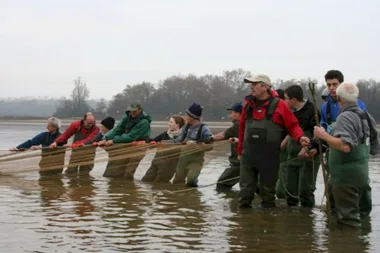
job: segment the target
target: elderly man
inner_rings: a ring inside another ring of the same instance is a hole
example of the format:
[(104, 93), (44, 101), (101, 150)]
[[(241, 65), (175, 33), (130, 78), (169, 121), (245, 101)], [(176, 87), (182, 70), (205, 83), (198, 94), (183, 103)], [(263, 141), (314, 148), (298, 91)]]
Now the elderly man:
[[(137, 102), (134, 102), (127, 108), (126, 113), (114, 129), (110, 131), (104, 136), (104, 140), (98, 143), (99, 146), (110, 146), (119, 143), (130, 143), (136, 141), (145, 141), (150, 137), (151, 129), (150, 124), (153, 118), (145, 112), (141, 104)], [(109, 149), (105, 148), (112, 160), (108, 162), (106, 169), (103, 175), (105, 177), (116, 177), (123, 176), (127, 179), (134, 179), (134, 174), (140, 162), (145, 157), (145, 149), (139, 149), (135, 156), (128, 158), (115, 159), (122, 154), (119, 149)]]
[(254, 193), (256, 188), (258, 175), (260, 176), (260, 195), (262, 200), (261, 206), (265, 208), (275, 207), (275, 188), (278, 177), (278, 173), (280, 162), (280, 144), (288, 133), (295, 141), (303, 146), (308, 146), (310, 141), (308, 137), (304, 136), (297, 119), (291, 111), (285, 101), (276, 96), (278, 93), (271, 90), (272, 85), (269, 76), (262, 74), (258, 74), (243, 81), (251, 84), (252, 94), (245, 97), (245, 102), (239, 124), (239, 141), (237, 150), (238, 154), (241, 159), (240, 184), (240, 203), (242, 208), (250, 207), (254, 197)]
[[(86, 113), (82, 120), (78, 120), (70, 124), (66, 131), (61, 134), (50, 146), (50, 148), (54, 148), (58, 145), (67, 142), (73, 135), (74, 137), (72, 144), (65, 144), (64, 147), (70, 147), (73, 145), (83, 145), (94, 138), (99, 132), (99, 128), (95, 125), (95, 117), (90, 113)], [(92, 169), (94, 165), (93, 162), (96, 153), (96, 149), (92, 147), (85, 147), (80, 149), (73, 149), (70, 157), (70, 161), (66, 173), (74, 173), (78, 172), (83, 173), (89, 173)], [(86, 165), (77, 165), (82, 162), (86, 162)]]
[[(328, 94), (326, 98), (326, 102), (322, 105), (321, 110), (321, 116), (320, 125), (325, 128), (328, 133), (330, 133), (340, 112), (340, 108), (339, 104), (337, 100), (337, 96), (336, 91), (339, 86), (344, 80), (344, 76), (342, 72), (338, 70), (329, 70), (324, 76), (329, 94)], [(329, 178), (328, 188), (331, 206), (333, 213), (335, 209), (334, 199), (331, 187), (330, 179)], [(358, 107), (364, 111), (367, 110), (366, 106), (359, 98), (357, 101)], [(371, 196), (371, 188), (368, 186), (367, 192), (368, 190), (369, 192), (368, 196)], [(329, 167), (327, 166), (328, 177), (330, 177), (329, 172)], [(327, 159), (330, 157), (326, 154)], [(367, 201), (371, 201), (370, 199)]]
[(332, 191), (334, 195), (336, 212), (339, 223), (354, 227), (361, 227), (360, 216), (368, 216), (372, 208), (371, 203), (363, 203), (362, 199), (368, 199), (367, 193), (369, 193), (366, 189), (369, 183), (369, 169), (368, 165), (370, 152), (372, 146), (377, 144), (377, 138), (376, 123), (370, 115), (359, 108), (358, 103), (358, 99), (359, 91), (356, 85), (349, 83), (343, 83), (336, 89), (337, 100), (341, 109), (341, 114), (338, 116), (330, 136), (323, 127), (315, 127), (314, 132), (314, 136), (328, 143), (330, 147), (329, 157), (328, 161), (331, 175)]
[[(58, 118), (52, 117), (47, 120), (46, 131), (41, 133), (19, 145), (15, 148), (11, 148), (10, 151), (15, 151), (27, 149), (34, 150), (42, 150), (40, 163), (39, 164), (40, 168), (39, 173), (42, 175), (51, 174), (62, 173), (64, 166), (65, 150), (51, 151), (47, 148), (61, 135), (60, 129), (61, 125), (61, 122)], [(67, 143), (64, 142), (59, 145), (61, 146)]]

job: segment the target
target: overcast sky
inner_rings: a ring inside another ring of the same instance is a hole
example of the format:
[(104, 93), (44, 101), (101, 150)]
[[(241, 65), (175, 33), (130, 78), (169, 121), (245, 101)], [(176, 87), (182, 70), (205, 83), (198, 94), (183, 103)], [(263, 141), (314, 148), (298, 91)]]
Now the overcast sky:
[(255, 72), (266, 72), (272, 79), (312, 77), (322, 81), (326, 71), (333, 68), (342, 70), (347, 81), (355, 81), (360, 78), (374, 78), (380, 81), (380, 0), (321, 0), (317, 1), (303, 0), (170, 0), (107, 0), (102, 1), (88, 0), (45, 0), (0, 0), (0, 72), (1, 96), (64, 96), (70, 94), (74, 77), (81, 76), (89, 86), (93, 98), (111, 98), (128, 84), (133, 84), (143, 81), (157, 82), (173, 74), (220, 74), (223, 70), (242, 68)]

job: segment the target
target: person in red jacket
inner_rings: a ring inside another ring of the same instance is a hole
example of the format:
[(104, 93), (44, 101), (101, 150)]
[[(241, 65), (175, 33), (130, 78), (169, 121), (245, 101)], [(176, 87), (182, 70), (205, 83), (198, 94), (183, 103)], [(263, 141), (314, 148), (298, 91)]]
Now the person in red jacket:
[(287, 133), (303, 146), (308, 146), (310, 142), (309, 138), (304, 136), (297, 119), (291, 111), (285, 101), (279, 98), (277, 92), (271, 89), (271, 82), (269, 77), (263, 74), (259, 74), (249, 78), (244, 79), (245, 83), (251, 83), (252, 94), (245, 97), (245, 102), (240, 119), (239, 128), (239, 140), (237, 150), (238, 156), (241, 161), (240, 180), (240, 208), (251, 207), (252, 202), (256, 188), (258, 175), (260, 180), (260, 195), (262, 200), (261, 206), (265, 208), (275, 207), (275, 188), (278, 177), (278, 172), (280, 161), (280, 145)]
[[(50, 148), (56, 148), (58, 144), (64, 143), (68, 141), (73, 135), (74, 137), (72, 144), (66, 144), (62, 147), (70, 147), (74, 145), (85, 145), (86, 142), (90, 141), (99, 133), (100, 129), (96, 126), (95, 119), (92, 113), (86, 113), (82, 120), (78, 120), (70, 124), (66, 131), (61, 134), (50, 146)], [(71, 173), (80, 171), (82, 173), (89, 173), (92, 169), (94, 165), (93, 163), (85, 165), (76, 165), (74, 163), (83, 162), (83, 157), (88, 158), (88, 161), (94, 160), (96, 152), (96, 148), (90, 146), (72, 150), (68, 167), (65, 173)]]

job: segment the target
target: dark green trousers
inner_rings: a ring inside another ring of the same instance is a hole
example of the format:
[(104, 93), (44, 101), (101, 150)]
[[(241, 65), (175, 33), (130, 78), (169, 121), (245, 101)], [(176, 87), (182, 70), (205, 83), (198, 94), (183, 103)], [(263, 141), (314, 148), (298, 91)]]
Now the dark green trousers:
[(196, 152), (198, 153), (191, 154), (181, 155), (178, 160), (178, 164), (176, 170), (175, 176), (173, 180), (174, 185), (175, 184), (182, 183), (186, 182), (187, 187), (197, 187), (198, 185), (198, 178), (201, 172), (204, 163), (204, 159), (205, 153), (203, 152)]
[[(230, 163), (230, 166), (224, 170), (224, 171), (219, 178), (217, 182), (217, 187), (222, 188), (232, 188), (235, 184), (239, 183), (239, 178), (236, 179), (232, 179), (240, 176), (240, 163)], [(221, 181), (225, 181), (226, 182), (221, 182)]]
[(261, 203), (262, 207), (268, 208), (276, 206), (275, 201), (275, 190), (277, 179), (277, 172), (273, 176), (272, 180), (266, 180), (265, 182), (261, 176), (259, 180), (259, 171), (254, 167), (244, 166), (244, 164), (241, 164), (240, 175), (240, 182), (239, 180), (240, 188), (240, 203), (243, 205), (251, 206), (254, 196), (258, 186), (258, 179), (259, 181), (259, 187), (260, 191), (259, 193), (262, 201)]
[(318, 155), (312, 159), (314, 160), (296, 159), (291, 161), (287, 164), (286, 179), (286, 190), (287, 188), (286, 196), (287, 204), (290, 206), (297, 206), (299, 202), (301, 202), (301, 206), (310, 208), (314, 207), (315, 203), (315, 199), (314, 192), (316, 188), (316, 180), (320, 164)]
[(371, 196), (367, 194), (370, 192), (369, 185), (365, 185), (363, 188), (357, 185), (350, 184), (341, 185), (343, 184), (332, 184), (332, 191), (334, 195), (335, 203), (336, 205), (335, 210), (338, 221), (338, 223), (349, 226), (357, 228), (361, 228), (361, 222), (360, 218), (363, 217), (368, 216), (372, 209), (372, 205)]

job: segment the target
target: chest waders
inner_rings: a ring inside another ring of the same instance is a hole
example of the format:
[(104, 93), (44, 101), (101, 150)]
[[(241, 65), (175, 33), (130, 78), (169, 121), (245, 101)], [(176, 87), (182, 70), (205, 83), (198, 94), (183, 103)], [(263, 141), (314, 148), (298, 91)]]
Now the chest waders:
[[(40, 171), (39, 169), (39, 174), (42, 175), (60, 174), (63, 172), (64, 166), (65, 153), (65, 149), (62, 149), (50, 150), (46, 148), (41, 150), (41, 159), (39, 163)], [(47, 131), (44, 137), (44, 142), (42, 143), (42, 147), (46, 147), (50, 144), (49, 139), (49, 134)], [(58, 137), (60, 134), (56, 136)]]
[[(133, 180), (134, 178), (134, 174), (140, 163), (143, 158), (145, 157), (146, 153), (147, 147), (143, 146), (137, 146), (133, 148), (133, 151), (129, 150), (121, 149), (116, 148), (111, 146), (110, 148), (105, 147), (104, 149), (108, 154), (109, 159), (105, 170), (102, 177), (107, 177), (118, 178), (123, 177), (124, 179)], [(147, 136), (135, 141), (145, 141), (149, 139), (149, 136)], [(127, 153), (131, 153), (131, 157), (125, 158)], [(129, 131), (136, 126), (138, 122), (136, 122)]]
[[(314, 192), (316, 188), (316, 180), (320, 164), (319, 157), (320, 156), (316, 156), (309, 160), (309, 159), (298, 158), (298, 155), (302, 148), (300, 144), (293, 139), (289, 139), (287, 150), (288, 150), (286, 178), (286, 198), (288, 206), (297, 206), (300, 201), (302, 207), (312, 208), (315, 204), (315, 199)], [(312, 139), (313, 135), (311, 130), (304, 130), (304, 135)]]
[[(205, 150), (206, 147), (212, 145), (194, 145), (188, 144), (190, 145), (184, 145), (181, 149), (181, 154), (180, 154), (173, 183), (182, 183), (186, 181), (186, 185), (189, 187), (197, 187), (198, 179), (202, 168), (204, 164)], [(202, 122), (198, 130), (197, 134), (196, 139), (192, 139), (187, 136), (188, 130), (191, 125), (187, 125), (185, 129), (183, 141), (196, 141), (198, 144), (201, 138), (202, 132), (204, 125)]]
[(335, 210), (337, 217), (339, 223), (355, 227), (361, 227), (360, 217), (368, 216), (372, 209), (371, 187), (369, 185), (369, 165), (368, 167), (370, 146), (369, 143), (369, 135), (364, 132), (364, 127), (363, 123), (366, 119), (363, 112), (359, 110), (349, 110), (355, 113), (361, 117), (363, 133), (363, 137), (358, 146), (350, 152), (346, 153), (330, 147), (329, 158), (329, 164), (331, 176), (332, 192), (334, 196), (335, 204)]
[[(72, 149), (69, 164), (66, 173), (74, 173), (79, 172), (85, 174), (89, 173), (93, 168), (94, 166), (94, 161), (96, 153), (96, 147), (89, 146), (87, 147), (83, 147), (76, 149)], [(81, 131), (83, 126), (80, 126), (74, 136), (74, 138), (73, 143), (79, 141), (86, 139), (89, 136), (90, 132), (89, 130), (85, 135)], [(79, 163), (85, 163), (83, 162), (87, 163), (83, 165), (79, 165)]]
[(253, 110), (252, 106), (246, 106), (246, 113), (243, 149), (241, 161), (240, 190), (240, 203), (243, 205), (251, 206), (257, 184), (257, 178), (260, 177), (260, 193), (263, 207), (275, 207), (275, 188), (278, 177), (278, 173), (280, 162), (280, 146), (285, 134), (284, 128), (278, 125), (271, 120), (279, 101), (279, 98), (272, 98), (268, 103), (265, 117), (260, 120), (253, 119)]
[[(225, 169), (221, 175), (218, 179), (217, 182), (226, 181), (221, 183), (217, 183), (217, 189), (221, 189), (222, 190), (226, 188), (228, 189), (233, 187), (235, 184), (239, 183), (239, 178), (236, 177), (240, 177), (240, 162), (237, 158), (237, 150), (236, 152), (237, 147), (237, 143), (231, 143), (230, 146), (231, 154), (229, 158), (229, 167)], [(236, 136), (232, 136), (237, 138), (238, 137), (238, 133), (236, 133)], [(236, 179), (232, 179), (232, 178), (236, 178)]]

